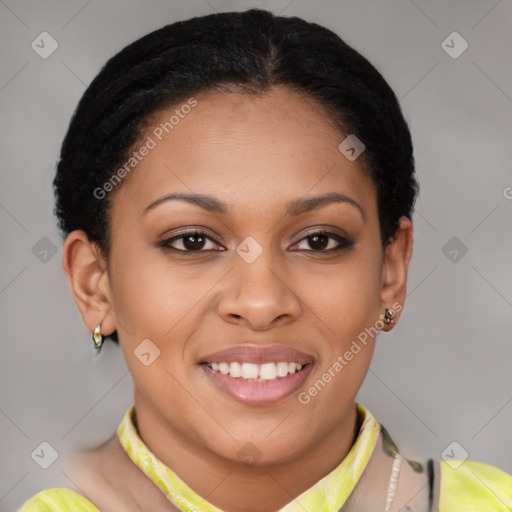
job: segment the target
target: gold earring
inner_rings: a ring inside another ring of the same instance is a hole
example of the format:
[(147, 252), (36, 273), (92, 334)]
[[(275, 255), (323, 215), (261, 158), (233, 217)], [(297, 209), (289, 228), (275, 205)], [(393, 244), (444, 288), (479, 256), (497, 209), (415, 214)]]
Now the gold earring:
[(94, 344), (97, 349), (101, 349), (104, 339), (104, 337), (101, 332), (101, 324), (98, 324), (96, 328), (93, 333), (93, 338)]
[(384, 318), (384, 322), (387, 324), (393, 323), (394, 322), (394, 318), (396, 315), (395, 311), (391, 308), (386, 308)]

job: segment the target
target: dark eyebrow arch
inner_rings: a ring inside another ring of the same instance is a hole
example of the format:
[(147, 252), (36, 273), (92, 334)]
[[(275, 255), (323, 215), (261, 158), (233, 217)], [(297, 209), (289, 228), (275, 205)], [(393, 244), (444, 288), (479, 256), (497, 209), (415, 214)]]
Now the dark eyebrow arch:
[(292, 216), (295, 216), (324, 206), (331, 203), (347, 203), (357, 208), (361, 214), (364, 221), (365, 219), (365, 214), (363, 209), (357, 201), (343, 194), (333, 192), (327, 194), (316, 196), (309, 198), (303, 198), (290, 202), (287, 206), (287, 213)]
[[(308, 198), (302, 198), (292, 201), (287, 204), (287, 215), (295, 216), (317, 209), (332, 203), (347, 203), (352, 205), (357, 208), (365, 221), (365, 213), (361, 206), (353, 199), (343, 194), (334, 192), (323, 195)], [(188, 202), (212, 213), (227, 214), (229, 210), (228, 205), (224, 202), (210, 196), (199, 194), (171, 193), (164, 196), (158, 199), (146, 207), (143, 212), (143, 216), (152, 209), (165, 202), (172, 200), (180, 200)]]
[(188, 202), (212, 213), (226, 214), (228, 211), (228, 205), (221, 201), (210, 196), (199, 194), (171, 193), (173, 194), (168, 194), (158, 199), (146, 207), (143, 212), (144, 215), (154, 208), (165, 202), (172, 200), (180, 200)]

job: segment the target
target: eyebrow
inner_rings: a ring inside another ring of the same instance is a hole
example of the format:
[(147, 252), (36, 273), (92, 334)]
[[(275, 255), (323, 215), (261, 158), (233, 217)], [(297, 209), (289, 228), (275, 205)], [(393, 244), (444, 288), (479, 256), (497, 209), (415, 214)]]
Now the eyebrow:
[[(307, 198), (301, 198), (287, 203), (286, 209), (287, 215), (296, 216), (320, 208), (332, 203), (347, 203), (357, 208), (361, 214), (362, 217), (365, 221), (365, 214), (363, 208), (353, 199), (343, 194), (334, 192)], [(161, 204), (168, 201), (175, 200), (181, 200), (197, 206), (211, 213), (227, 214), (229, 210), (228, 204), (211, 196), (200, 194), (172, 193), (164, 196), (151, 203), (144, 209), (143, 214), (144, 215)]]

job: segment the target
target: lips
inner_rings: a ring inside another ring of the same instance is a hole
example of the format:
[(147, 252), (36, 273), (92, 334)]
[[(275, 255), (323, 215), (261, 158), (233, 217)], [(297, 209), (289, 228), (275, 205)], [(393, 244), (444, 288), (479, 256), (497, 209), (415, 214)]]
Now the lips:
[(200, 363), (220, 363), (225, 362), (229, 363), (234, 362), (261, 364), (272, 362), (277, 363), (282, 361), (293, 362), (305, 365), (313, 362), (313, 357), (305, 353), (284, 345), (270, 345), (260, 346), (245, 344), (232, 347), (206, 355), (201, 359)]
[[(273, 405), (295, 394), (304, 384), (313, 369), (313, 356), (284, 345), (259, 346), (246, 344), (233, 347), (212, 353), (202, 358), (199, 365), (215, 387), (235, 400), (246, 405), (261, 406)], [(218, 371), (218, 367), (227, 368), (235, 362), (256, 369), (259, 365), (283, 367), (285, 362), (293, 366), (293, 373), (281, 372), (277, 375), (263, 375), (264, 379), (260, 378), (245, 378), (237, 373), (235, 378), (229, 373)]]

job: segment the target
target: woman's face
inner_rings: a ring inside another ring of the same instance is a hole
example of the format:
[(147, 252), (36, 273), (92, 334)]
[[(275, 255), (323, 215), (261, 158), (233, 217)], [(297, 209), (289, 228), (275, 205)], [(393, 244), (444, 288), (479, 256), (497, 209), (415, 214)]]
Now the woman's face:
[[(375, 186), (362, 169), (360, 158), (351, 161), (337, 148), (346, 136), (335, 129), (315, 101), (276, 87), (263, 95), (224, 93), (194, 96), (197, 103), (190, 111), (177, 105), (160, 114), (135, 150), (152, 139), (154, 143), (114, 196), (111, 212), (112, 239), (107, 292), (111, 314), (105, 321), (117, 329), (123, 353), (135, 384), (137, 416), (155, 436), (171, 434), (180, 441), (226, 459), (257, 458), (262, 462), (284, 461), (305, 453), (348, 417), (372, 357), (375, 328), (382, 327), (381, 314), (401, 298), (387, 281), (380, 238)], [(166, 131), (161, 127), (179, 109), (180, 121)], [(163, 199), (172, 194), (203, 196), (200, 200)], [(253, 377), (255, 370), (263, 380), (243, 380), (236, 372)]]

